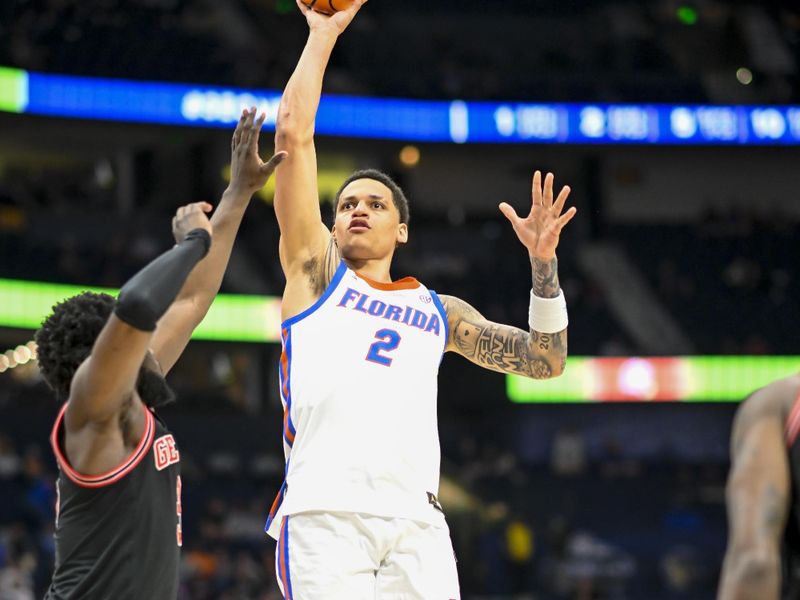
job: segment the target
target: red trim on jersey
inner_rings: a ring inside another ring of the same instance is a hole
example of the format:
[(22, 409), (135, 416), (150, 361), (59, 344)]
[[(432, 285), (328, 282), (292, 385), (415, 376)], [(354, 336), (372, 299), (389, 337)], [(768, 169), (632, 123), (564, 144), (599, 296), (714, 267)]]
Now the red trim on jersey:
[(285, 548), (287, 532), (288, 517), (284, 516), (277, 547), (277, 551), (279, 554), (279, 574), (282, 583), (285, 600), (291, 600), (291, 593), (288, 581), (288, 567), (286, 564)]
[(268, 514), (268, 519), (271, 525), (271, 522), (274, 518), (279, 508), (283, 498), (284, 494), (284, 488), (282, 484), (281, 488), (275, 498)]
[(289, 412), (288, 407), (284, 410), (284, 420), (283, 425), (285, 434), (288, 441), (290, 445), (293, 445), (295, 439), (295, 435), (292, 432), (289, 426)]
[(787, 418), (785, 430), (785, 437), (787, 446), (792, 446), (797, 438), (797, 437), (800, 432), (800, 396), (799, 394)]
[(99, 475), (91, 476), (80, 474), (71, 467), (65, 455), (61, 450), (58, 440), (58, 433), (62, 423), (67, 406), (66, 402), (59, 413), (52, 431), (50, 440), (59, 466), (64, 474), (75, 484), (87, 488), (99, 488), (115, 483), (132, 471), (141, 461), (148, 452), (153, 443), (155, 431), (155, 418), (149, 409), (145, 408), (145, 426), (141, 438), (133, 452), (117, 467)]
[(282, 388), (284, 400), (289, 399), (288, 364), (288, 355), (286, 349), (286, 340), (288, 335), (288, 331), (285, 327), (282, 331), (282, 353), (280, 359), (280, 365), (282, 377)]
[(290, 446), (294, 444), (295, 435), (292, 431), (292, 427), (289, 426), (291, 402), (289, 376), (289, 358), (287, 350), (287, 342), (290, 331), (286, 328), (282, 328), (282, 353), (280, 359), (281, 378), (282, 384), (281, 388), (284, 405), (283, 430), (286, 438)]
[(386, 291), (395, 291), (420, 288), (421, 284), (413, 277), (408, 277), (389, 283), (385, 283), (379, 282), (359, 273), (355, 272), (355, 274), (373, 288)]

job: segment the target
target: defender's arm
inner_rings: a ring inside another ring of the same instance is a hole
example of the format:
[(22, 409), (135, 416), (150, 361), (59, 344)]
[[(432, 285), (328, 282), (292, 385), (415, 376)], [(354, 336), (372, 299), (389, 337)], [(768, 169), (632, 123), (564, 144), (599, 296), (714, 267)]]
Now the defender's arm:
[[(252, 108), (243, 112), (232, 138), (231, 181), (211, 219), (214, 236), (214, 242), (208, 254), (192, 271), (175, 301), (159, 322), (150, 346), (164, 374), (171, 370), (186, 347), (194, 330), (205, 317), (219, 290), (230, 258), (237, 233), (253, 194), (264, 186), (271, 175), (287, 155), (278, 153), (265, 163), (258, 156), (259, 133), (264, 121), (264, 114), (256, 120), (256, 110)], [(200, 207), (207, 213), (211, 208), (208, 204), (200, 203)]]
[(718, 596), (719, 600), (779, 600), (781, 579), (780, 547), (791, 497), (789, 467), (782, 414), (779, 408), (780, 382), (757, 392), (742, 405), (735, 418), (731, 448), (732, 462), (727, 488), (729, 536)]

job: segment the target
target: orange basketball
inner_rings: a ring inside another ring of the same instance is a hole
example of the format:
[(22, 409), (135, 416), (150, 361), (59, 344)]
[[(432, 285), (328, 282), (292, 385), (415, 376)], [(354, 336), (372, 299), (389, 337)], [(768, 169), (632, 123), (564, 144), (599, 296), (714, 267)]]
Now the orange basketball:
[(346, 9), (352, 4), (354, 0), (302, 0), (304, 4), (318, 12), (325, 14), (330, 15), (338, 11)]

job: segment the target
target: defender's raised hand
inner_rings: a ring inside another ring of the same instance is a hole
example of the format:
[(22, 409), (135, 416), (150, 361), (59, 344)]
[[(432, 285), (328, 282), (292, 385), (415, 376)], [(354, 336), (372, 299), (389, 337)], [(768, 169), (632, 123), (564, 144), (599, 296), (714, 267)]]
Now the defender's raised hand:
[(305, 17), (311, 30), (322, 30), (330, 32), (338, 36), (345, 30), (352, 21), (357, 13), (368, 0), (354, 0), (352, 4), (346, 9), (338, 11), (330, 16), (319, 13), (310, 8), (300, 0), (296, 0), (297, 5)]
[(501, 203), (499, 207), (501, 211), (508, 219), (522, 244), (526, 246), (531, 257), (543, 261), (548, 261), (554, 258), (560, 234), (565, 225), (575, 216), (577, 209), (572, 207), (562, 214), (567, 199), (571, 191), (568, 185), (563, 188), (554, 203), (553, 196), (554, 175), (549, 172), (545, 178), (543, 188), (541, 172), (536, 170), (533, 178), (532, 201), (532, 209), (526, 218), (519, 217), (514, 209), (508, 203)]
[(233, 135), (231, 145), (231, 178), (229, 188), (235, 192), (240, 192), (250, 196), (264, 186), (276, 168), (287, 156), (287, 152), (280, 152), (274, 155), (266, 162), (262, 161), (258, 152), (258, 146), (261, 128), (266, 116), (263, 112), (256, 120), (256, 108), (252, 107), (243, 111)]
[(196, 229), (204, 229), (212, 236), (212, 226), (206, 213), (212, 212), (213, 206), (206, 202), (198, 202), (179, 207), (172, 221), (172, 227), (173, 233), (176, 243), (180, 244), (186, 237), (188, 233)]

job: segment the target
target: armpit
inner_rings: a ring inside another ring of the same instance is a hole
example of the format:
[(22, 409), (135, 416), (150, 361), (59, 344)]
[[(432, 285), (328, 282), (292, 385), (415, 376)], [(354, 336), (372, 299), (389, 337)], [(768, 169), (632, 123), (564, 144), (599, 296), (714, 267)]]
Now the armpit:
[(311, 288), (315, 295), (321, 296), (332, 280), (335, 274), (341, 260), (336, 245), (332, 236), (324, 252), (323, 256), (316, 256), (309, 259), (303, 264), (303, 272), (308, 279)]

